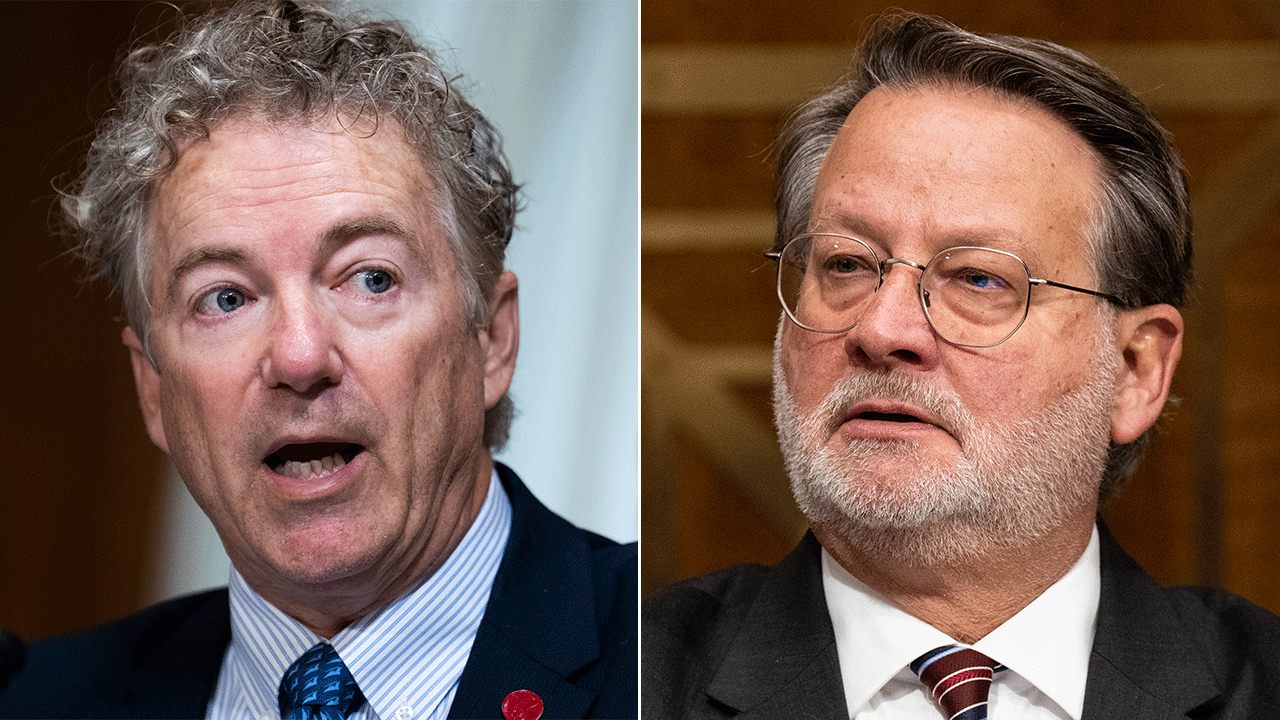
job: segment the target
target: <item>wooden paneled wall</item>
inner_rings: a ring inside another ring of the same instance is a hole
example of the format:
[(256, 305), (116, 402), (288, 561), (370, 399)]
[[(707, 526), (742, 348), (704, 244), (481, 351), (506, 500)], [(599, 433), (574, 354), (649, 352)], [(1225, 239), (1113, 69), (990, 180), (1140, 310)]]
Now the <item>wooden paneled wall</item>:
[[(791, 501), (772, 427), (769, 403), (769, 360), (779, 309), (772, 293), (772, 265), (760, 256), (772, 241), (771, 144), (788, 111), (840, 75), (861, 28), (886, 5), (869, 0), (750, 4), (723, 0), (644, 0), (642, 18), (642, 439), (643, 585), (645, 590), (737, 561), (776, 562), (805, 528)], [(1280, 319), (1275, 310), (1280, 282), (1280, 8), (1265, 0), (1075, 0), (1071, 2), (925, 0), (894, 5), (945, 17), (969, 29), (1040, 37), (1081, 49), (1114, 70), (1150, 104), (1175, 136), (1192, 178), (1198, 281), (1193, 304), (1185, 310), (1189, 331), (1174, 389), (1182, 401), (1170, 412), (1140, 473), (1103, 514), (1122, 543), (1163, 583), (1218, 583), (1280, 612), (1280, 437)]]

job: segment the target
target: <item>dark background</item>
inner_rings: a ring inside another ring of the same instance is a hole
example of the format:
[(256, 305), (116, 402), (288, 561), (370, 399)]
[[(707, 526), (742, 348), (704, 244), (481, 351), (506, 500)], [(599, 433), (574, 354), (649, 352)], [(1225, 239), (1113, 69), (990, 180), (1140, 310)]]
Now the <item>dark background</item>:
[(120, 342), (119, 311), (104, 286), (79, 283), (83, 270), (66, 252), (65, 241), (50, 232), (55, 183), (66, 182), (82, 154), (97, 117), (108, 107), (109, 78), (117, 54), (128, 40), (175, 16), (171, 7), (155, 2), (33, 2), (4, 4), (0, 74), (3, 90), (3, 222), (4, 280), (0, 284), (4, 339), (0, 377), (0, 433), (7, 456), (0, 466), (0, 624), (29, 639), (86, 626), (137, 609), (147, 597), (150, 540), (158, 528), (164, 458), (146, 437), (135, 397), (127, 355)]

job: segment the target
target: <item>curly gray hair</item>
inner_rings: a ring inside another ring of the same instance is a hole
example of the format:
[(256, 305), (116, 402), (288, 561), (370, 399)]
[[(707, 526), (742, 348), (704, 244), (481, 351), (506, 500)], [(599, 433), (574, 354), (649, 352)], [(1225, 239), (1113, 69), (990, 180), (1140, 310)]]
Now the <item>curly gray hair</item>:
[[(335, 112), (376, 122), (385, 117), (398, 123), (443, 197), (436, 210), (462, 274), (469, 321), (474, 331), (487, 325), (488, 299), (502, 269), (520, 201), (496, 129), (466, 100), (429, 50), (416, 43), (399, 23), (361, 20), (290, 0), (254, 0), (196, 17), (166, 42), (137, 47), (124, 58), (119, 69), (120, 92), (117, 106), (102, 122), (88, 152), (85, 169), (73, 187), (62, 194), (63, 216), (93, 277), (105, 277), (122, 302), (129, 324), (151, 352), (149, 286), (151, 267), (149, 205), (156, 185), (177, 163), (180, 143), (206, 137), (215, 124), (236, 114), (260, 114), (273, 121), (310, 120)], [(485, 444), (497, 450), (505, 443), (514, 409), (506, 395), (485, 415)]]
[[(798, 109), (781, 135), (776, 186), (777, 225), (773, 249), (778, 251), (790, 238), (807, 231), (816, 179), (828, 151), (851, 110), (868, 93), (878, 87), (907, 88), (942, 84), (981, 88), (1013, 98), (1031, 100), (1063, 121), (1084, 139), (1095, 152), (1103, 169), (1102, 187), (1088, 239), (1100, 290), (1119, 298), (1123, 307), (1132, 308), (1161, 303), (1182, 306), (1192, 280), (1192, 230), (1185, 170), (1169, 136), (1143, 103), (1103, 68), (1081, 54), (1046, 41), (967, 32), (940, 18), (891, 11), (875, 21), (857, 50), (851, 70), (833, 88)], [(1150, 429), (1134, 442), (1123, 445), (1112, 444), (1100, 490), (1100, 501), (1109, 499), (1132, 473), (1149, 442)]]

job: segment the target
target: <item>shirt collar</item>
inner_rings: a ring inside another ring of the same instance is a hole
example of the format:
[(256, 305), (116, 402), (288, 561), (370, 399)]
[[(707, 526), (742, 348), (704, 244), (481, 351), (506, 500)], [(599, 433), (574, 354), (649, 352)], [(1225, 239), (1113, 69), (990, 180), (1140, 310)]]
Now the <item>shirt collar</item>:
[(955, 641), (932, 626), (900, 610), (881, 595), (848, 573), (824, 548), (821, 552), (823, 588), (835, 635), (840, 669), (848, 709), (853, 717), (887, 683), (913, 660), (928, 650)]
[[(1091, 651), (1100, 590), (1100, 541), (1096, 525), (1085, 551), (1067, 573), (1032, 602), (973, 646), (1028, 680), (1073, 717), (1081, 717), (1088, 663)], [(929, 624), (902, 611), (878, 593), (851, 575), (823, 549), (821, 555), (823, 589), (836, 639), (841, 674), (848, 710), (854, 715), (911, 661), (934, 647), (957, 642)]]
[[(426, 714), (443, 700), (451, 699), (479, 625), (510, 532), (511, 504), (494, 470), (481, 510), (461, 541), (440, 568), (415, 589), (338, 633), (330, 640), (379, 717), (393, 717), (397, 708), (408, 706)], [(280, 679), (289, 665), (322, 638), (254, 592), (233, 567), (230, 582), (233, 666), (223, 668), (239, 681), (244, 710), (255, 716), (267, 710), (275, 714)]]
[(1068, 572), (1020, 612), (973, 645), (976, 649), (993, 658), (1020, 675), (1055, 702), (1074, 719), (1082, 716), (1089, 659), (1092, 651), (1100, 592), (1100, 538), (1096, 525), (1085, 551)]

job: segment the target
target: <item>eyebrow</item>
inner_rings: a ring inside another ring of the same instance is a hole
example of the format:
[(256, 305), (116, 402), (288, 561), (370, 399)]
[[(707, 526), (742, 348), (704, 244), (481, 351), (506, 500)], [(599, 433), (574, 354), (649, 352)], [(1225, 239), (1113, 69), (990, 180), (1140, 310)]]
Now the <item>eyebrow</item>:
[(168, 297), (172, 300), (178, 297), (182, 279), (188, 274), (200, 266), (211, 263), (223, 263), (238, 266), (244, 266), (249, 264), (249, 255), (238, 249), (213, 247), (215, 248), (198, 248), (185, 253), (176, 264), (170, 274), (167, 289)]
[(397, 221), (383, 216), (364, 216), (342, 222), (327, 229), (320, 237), (319, 250), (322, 257), (328, 257), (347, 244), (359, 238), (378, 235), (390, 237), (402, 243), (422, 268), (430, 270), (430, 266), (420, 238)]
[[(318, 251), (321, 257), (328, 257), (344, 246), (359, 238), (378, 235), (387, 236), (397, 240), (412, 254), (415, 260), (426, 272), (431, 273), (431, 268), (419, 238), (401, 224), (389, 218), (378, 216), (365, 216), (342, 222), (327, 229), (320, 235)], [(179, 295), (181, 281), (188, 274), (200, 266), (213, 263), (221, 263), (241, 267), (251, 264), (249, 253), (236, 248), (222, 247), (205, 247), (191, 250), (183, 255), (175, 265), (169, 276), (167, 291), (171, 300)]]
[[(833, 226), (838, 234), (851, 234), (864, 240), (871, 240), (881, 235), (877, 228), (866, 218), (841, 207), (824, 213), (821, 217), (810, 217), (810, 228), (821, 226)], [(832, 230), (823, 230), (823, 232), (832, 232)], [(806, 232), (813, 232), (812, 228)]]
[[(1002, 232), (998, 229), (988, 230), (961, 229), (947, 237), (947, 247), (970, 246), (987, 247), (1011, 252), (1021, 259), (1029, 266), (1040, 261), (1039, 253), (1030, 245)], [(843, 208), (837, 208), (818, 219), (817, 225), (835, 225), (837, 234), (849, 233), (865, 241), (883, 246), (879, 239), (883, 234), (872, 221), (856, 213), (852, 213)]]

